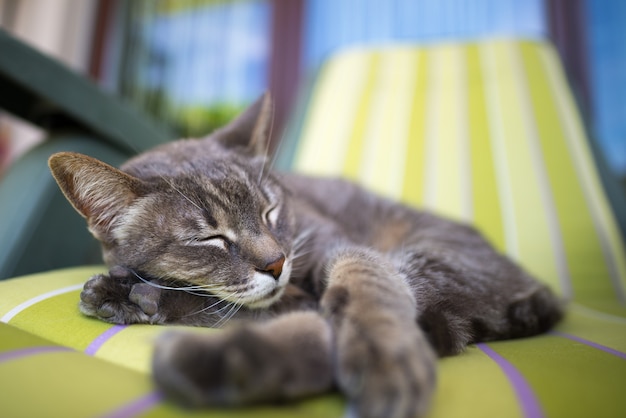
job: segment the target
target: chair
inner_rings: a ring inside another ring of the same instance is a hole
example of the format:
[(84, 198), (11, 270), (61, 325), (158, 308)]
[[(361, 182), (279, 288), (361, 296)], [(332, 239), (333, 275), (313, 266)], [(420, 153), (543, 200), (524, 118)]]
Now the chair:
[[(626, 383), (626, 256), (619, 208), (623, 203), (618, 195), (607, 195), (585, 132), (555, 52), (547, 42), (519, 40), (484, 40), (476, 42), (366, 48), (341, 51), (329, 58), (303, 96), (277, 157), (277, 167), (320, 175), (345, 175), (380, 193), (475, 225), (501, 250), (507, 253), (570, 301), (565, 320), (552, 332), (533, 338), (469, 346), (465, 353), (439, 361), (439, 385), (430, 417), (559, 417), (618, 416), (626, 410), (626, 398), (622, 393)], [(161, 398), (149, 381), (150, 342), (168, 327), (111, 325), (81, 316), (77, 309), (78, 295), (85, 279), (105, 268), (84, 266), (39, 273), (0, 282), (0, 388), (5, 400), (0, 405), (0, 415), (47, 416), (74, 414), (78, 416), (177, 416), (187, 412)], [(342, 416), (346, 407), (341, 395), (331, 394), (286, 405), (195, 412), (200, 416)], [(196, 329), (192, 332), (219, 332), (207, 329)]]
[(102, 92), (87, 80), (73, 73), (60, 64), (14, 39), (4, 31), (0, 30), (0, 107), (46, 130), (48, 137), (42, 145), (31, 151), (13, 165), (0, 184), (0, 237), (0, 280), (8, 277), (68, 266), (99, 262), (99, 246), (86, 230), (84, 223), (67, 204), (47, 170), (47, 159), (53, 153), (60, 150), (83, 152), (117, 165), (136, 153), (173, 138), (172, 134), (128, 105)]

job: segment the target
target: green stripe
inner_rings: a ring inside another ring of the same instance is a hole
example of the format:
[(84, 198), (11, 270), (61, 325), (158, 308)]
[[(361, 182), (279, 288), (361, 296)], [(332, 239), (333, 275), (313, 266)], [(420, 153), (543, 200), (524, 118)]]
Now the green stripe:
[(354, 121), (353, 129), (350, 135), (347, 155), (343, 172), (346, 177), (353, 179), (357, 179), (361, 168), (360, 166), (366, 129), (370, 118), (370, 108), (374, 90), (378, 77), (381, 58), (379, 53), (371, 53), (368, 58), (366, 81), (359, 102)]
[(10, 323), (17, 327), (52, 341), (82, 351), (97, 337), (113, 325), (84, 316), (78, 310), (79, 295), (81, 291), (73, 291), (44, 300), (26, 309), (15, 316)]
[(490, 343), (489, 346), (515, 366), (531, 386), (547, 417), (611, 417), (618, 416), (626, 410), (626, 398), (623, 393), (626, 382), (626, 361), (618, 357), (562, 337), (552, 336), (543, 336), (528, 339)]
[[(0, 405), (0, 416), (12, 417), (17, 416), (29, 417), (42, 416), (99, 416), (109, 411), (117, 405), (122, 405), (151, 391), (152, 383), (145, 376), (74, 351), (59, 351), (26, 356), (0, 364), (0, 391), (2, 398)], [(0, 323), (0, 343), (1, 351), (20, 348), (50, 346), (50, 342), (13, 327)], [(56, 322), (66, 322), (60, 320), (56, 316)]]
[(570, 305), (566, 319), (558, 325), (558, 330), (567, 333), (580, 337), (622, 352), (626, 352), (626, 319), (618, 317), (612, 317), (604, 315), (600, 313), (591, 312), (577, 305)]
[(428, 414), (429, 418), (441, 418), (458, 417), (469, 418), (502, 417), (512, 418), (521, 417), (520, 409), (514, 393), (507, 379), (498, 366), (483, 353), (472, 345), (461, 355), (440, 359), (438, 367), (438, 382), (432, 406)]
[(303, 400), (299, 402), (291, 402), (280, 405), (276, 405), (258, 404), (253, 406), (232, 408), (213, 408), (196, 411), (184, 410), (170, 403), (163, 403), (152, 409), (140, 415), (144, 418), (174, 418), (185, 417), (230, 418), (291, 418), (295, 417), (318, 418), (339, 418), (345, 416), (346, 406), (345, 400), (339, 395), (329, 395)]
[(106, 271), (105, 267), (99, 266), (88, 266), (86, 267), (75, 267), (40, 273), (30, 275), (26, 277), (0, 281), (0, 295), (2, 295), (0, 306), (0, 318), (19, 305), (43, 294), (65, 288), (72, 285), (76, 285), (82, 283), (91, 276)]
[(487, 112), (480, 52), (477, 45), (470, 45), (467, 49), (467, 75), (468, 91), (467, 100), (471, 161), (474, 223), (498, 250), (505, 251), (506, 247), (500, 200), (498, 193), (494, 163)]
[(390, 48), (382, 53), (378, 77), (369, 112), (372, 117), (368, 117), (368, 124), (365, 134), (359, 178), (365, 186), (374, 191), (393, 199), (397, 199), (401, 196), (405, 175), (405, 166), (407, 145), (411, 116), (411, 106), (414, 96), (414, 88), (416, 77), (417, 56), (412, 50), (405, 48)]
[(496, 175), (504, 225), (507, 252), (533, 274), (553, 287), (557, 289), (558, 277), (553, 248), (551, 242), (545, 204), (542, 200), (540, 180), (534, 166), (532, 149), (528, 141), (528, 136), (533, 134), (524, 113), (527, 109), (520, 96), (524, 90), (519, 79), (511, 42), (498, 41), (481, 45), (480, 49), (485, 69), (491, 78), (485, 85), (487, 95), (492, 146), (495, 154)]
[(542, 150), (550, 185), (556, 208), (574, 291), (575, 299), (583, 302), (587, 299), (599, 298), (616, 299), (598, 236), (592, 220), (588, 205), (582, 191), (565, 138), (559, 115), (537, 48), (537, 44), (521, 43), (520, 48), (531, 98)]
[(405, 175), (402, 194), (402, 200), (406, 203), (415, 206), (421, 205), (423, 201), (424, 185), (423, 177), (425, 134), (426, 96), (427, 87), (426, 83), (427, 77), (427, 62), (429, 55), (427, 50), (415, 50), (415, 58), (417, 62), (416, 77), (417, 77), (411, 107), (409, 126), (409, 137), (407, 143), (405, 169)]
[(49, 346), (54, 345), (49, 341), (18, 329), (14, 327), (1, 322), (0, 323), (0, 352), (6, 352), (26, 348), (41, 346)]

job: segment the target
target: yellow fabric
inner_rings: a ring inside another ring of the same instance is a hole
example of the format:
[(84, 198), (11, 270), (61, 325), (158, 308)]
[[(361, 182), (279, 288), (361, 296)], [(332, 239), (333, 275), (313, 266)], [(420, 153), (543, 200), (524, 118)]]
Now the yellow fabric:
[(421, 48), (393, 47), (375, 50), (355, 49), (336, 57), (323, 69), (314, 89), (292, 165), (293, 170), (319, 175), (345, 175), (384, 195), (477, 225), (492, 242), (565, 297), (600, 311), (626, 316), (626, 260), (624, 243), (601, 187), (580, 121), (554, 51), (543, 42), (496, 40), (467, 44), (432, 45)]
[(128, 327), (121, 327), (83, 316), (78, 309), (80, 289), (74, 289), (93, 274), (104, 271), (104, 267), (81, 267), (34, 275), (0, 282), (0, 395), (0, 417), (56, 417), (125, 416), (178, 417), (182, 415), (221, 417), (288, 417), (302, 414), (312, 417), (341, 416), (345, 408), (342, 400), (337, 394), (283, 406), (270, 406), (237, 410), (187, 411), (162, 399), (153, 386), (149, 376), (153, 341), (162, 333), (170, 329), (184, 329), (190, 332), (203, 333), (219, 332), (215, 330), (194, 327), (133, 325)]
[[(621, 393), (626, 385), (626, 252), (612, 212), (600, 182), (581, 122), (555, 53), (549, 45), (534, 41), (489, 40), (473, 43), (357, 49), (340, 53), (327, 62), (313, 86), (291, 167), (295, 170), (322, 175), (345, 175), (382, 194), (477, 225), (492, 242), (571, 301), (566, 318), (553, 333), (529, 339), (476, 345), (461, 355), (439, 361), (439, 386), (429, 417), (620, 417), (626, 409), (626, 398)], [(116, 326), (82, 316), (77, 307), (82, 282), (104, 268), (96, 266), (62, 270), (0, 282), (0, 416), (180, 416), (189, 412), (159, 398), (148, 378), (152, 341), (169, 326)], [(339, 417), (346, 411), (340, 395), (333, 394), (289, 405), (195, 412), (196, 416), (282, 416)], [(192, 328), (193, 332), (210, 333), (214, 330)]]
[[(0, 313), (2, 318), (16, 306), (23, 307), (5, 324), (0, 324), (0, 389), (12, 394), (0, 406), (0, 416), (13, 416), (14, 412), (21, 411), (25, 396), (31, 396), (33, 390), (49, 392), (36, 404), (29, 404), (33, 409), (23, 409), (25, 416), (53, 416), (73, 404), (77, 416), (101, 415), (136, 403), (143, 404), (147, 416), (175, 416), (182, 412), (176, 407), (155, 397), (148, 377), (152, 343), (159, 334), (172, 327), (137, 325), (124, 328), (103, 341), (98, 340), (116, 326), (82, 316), (77, 309), (80, 290), (54, 292), (82, 282), (95, 272), (102, 271), (101, 266), (63, 270), (0, 282)], [(615, 391), (622, 387), (626, 374), (626, 358), (619, 357), (557, 335), (549, 335), (526, 340), (492, 343), (488, 345), (511, 361), (528, 378), (546, 410), (556, 410), (547, 416), (595, 416), (600, 411), (610, 412), (626, 406), (626, 398), (615, 397)], [(462, 355), (441, 360), (439, 368), (439, 386), (430, 417), (480, 417), (523, 416), (515, 391), (498, 365), (479, 349), (471, 347)], [(622, 352), (626, 352), (626, 319), (599, 313), (574, 304), (565, 320), (556, 331), (583, 338)], [(271, 408), (254, 409), (253, 416), (288, 416), (296, 413), (308, 416), (342, 416), (345, 406), (339, 395), (330, 395), (277, 409)], [(69, 347), (75, 351), (54, 351), (3, 361), (2, 355), (28, 347), (56, 347)], [(41, 295), (51, 295), (31, 304), (25, 303), (38, 297), (32, 291), (22, 297), (4, 301), (4, 295), (15, 295), (25, 288), (46, 290)], [(120, 386), (119, 380), (134, 389), (107, 390), (107, 385)], [(227, 412), (236, 416), (250, 416), (252, 409)], [(187, 329), (192, 332), (217, 332), (200, 328), (174, 327)], [(585, 401), (582, 405), (571, 401), (570, 392)], [(91, 357), (84, 353), (95, 346), (99, 347)], [(84, 399), (75, 405), (67, 399)], [(33, 373), (46, 375), (37, 381)], [(568, 386), (568, 391), (561, 391), (561, 386)], [(98, 402), (88, 400), (98, 395)], [(146, 396), (151, 402), (141, 402)]]

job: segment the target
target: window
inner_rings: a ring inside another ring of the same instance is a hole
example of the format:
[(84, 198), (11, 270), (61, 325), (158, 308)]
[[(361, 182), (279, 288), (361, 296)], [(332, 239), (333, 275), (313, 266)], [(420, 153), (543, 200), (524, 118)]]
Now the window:
[(124, 40), (122, 44), (118, 83), (121, 94), (171, 126), (182, 136), (194, 136), (203, 135), (231, 119), (266, 89), (269, 60), (269, 2), (256, 0), (224, 0), (155, 2), (147, 0), (124, 2)]

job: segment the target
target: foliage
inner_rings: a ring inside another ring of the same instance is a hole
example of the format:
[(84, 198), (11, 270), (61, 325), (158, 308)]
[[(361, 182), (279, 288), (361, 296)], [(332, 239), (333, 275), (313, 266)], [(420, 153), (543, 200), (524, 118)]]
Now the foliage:
[(245, 105), (238, 105), (227, 103), (216, 103), (208, 105), (185, 106), (176, 110), (175, 123), (175, 129), (186, 137), (194, 137), (203, 136), (226, 124), (244, 109)]

